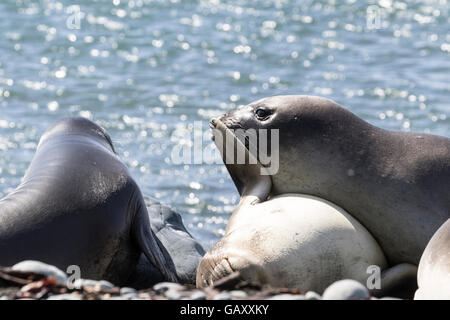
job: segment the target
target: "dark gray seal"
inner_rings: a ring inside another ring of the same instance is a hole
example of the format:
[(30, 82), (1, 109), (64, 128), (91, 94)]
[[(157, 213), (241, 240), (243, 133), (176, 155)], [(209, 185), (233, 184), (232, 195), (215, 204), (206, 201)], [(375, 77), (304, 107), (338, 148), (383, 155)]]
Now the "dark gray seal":
[[(450, 139), (437, 135), (388, 131), (369, 124), (331, 100), (318, 97), (291, 95), (265, 98), (233, 111), (219, 119), (230, 129), (279, 129), (279, 148), (272, 157), (279, 157), (279, 170), (271, 176), (273, 185), (271, 191), (272, 196), (290, 193), (310, 194), (329, 201), (341, 207), (362, 223), (376, 239), (386, 255), (391, 266), (403, 263), (417, 265), (428, 242), (434, 233), (450, 216)], [(241, 195), (245, 186), (239, 178), (232, 176)], [(405, 265), (405, 273), (411, 276), (411, 266)]]
[(141, 253), (166, 281), (179, 281), (187, 277), (182, 274), (178, 278), (176, 265), (162, 242), (171, 243), (166, 239), (160, 240), (151, 229), (146, 204), (140, 190), (124, 165), (115, 153), (110, 137), (103, 129), (87, 119), (79, 118), (67, 118), (57, 122), (48, 129), (41, 138), (35, 155), (20, 185), (12, 192), (0, 201), (0, 265), (9, 266), (23, 260), (39, 260), (56, 266), (64, 270), (70, 265), (79, 265), (82, 278), (105, 279), (119, 285), (127, 281), (134, 271)]

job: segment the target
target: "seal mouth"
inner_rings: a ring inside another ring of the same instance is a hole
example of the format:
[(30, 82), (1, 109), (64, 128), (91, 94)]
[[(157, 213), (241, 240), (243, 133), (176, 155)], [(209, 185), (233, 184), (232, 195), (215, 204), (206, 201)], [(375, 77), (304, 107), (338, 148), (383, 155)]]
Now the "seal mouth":
[[(230, 253), (227, 249), (225, 252), (221, 252), (220, 248), (223, 243), (218, 242), (211, 252), (206, 253), (200, 262), (197, 270), (196, 281), (196, 285), (198, 288), (202, 288), (210, 286), (214, 286), (215, 282), (228, 276), (235, 274), (241, 281), (245, 281), (252, 284), (263, 285), (270, 283), (270, 276), (263, 265), (259, 261), (252, 259), (250, 252), (241, 252), (234, 249)], [(220, 251), (216, 253), (214, 248), (218, 249)]]
[[(213, 130), (216, 129), (217, 125), (217, 123), (219, 120), (215, 118), (212, 118), (209, 123), (210, 130), (211, 129)], [(214, 141), (215, 141), (215, 137), (213, 133), (211, 136), (211, 140)]]
[(211, 286), (217, 281), (235, 272), (234, 271), (228, 259), (229, 258), (225, 258), (217, 260), (216, 257), (204, 257), (200, 263), (198, 270), (196, 282), (197, 287), (201, 288)]
[[(250, 151), (248, 137), (245, 137), (245, 139), (243, 142), (232, 130), (236, 128), (231, 128), (224, 122), (221, 119), (217, 118), (212, 118), (209, 123), (210, 128), (213, 130), (218, 130), (224, 135), (231, 135), (236, 141), (240, 141), (247, 151)], [(214, 134), (212, 136), (212, 141), (216, 141)]]

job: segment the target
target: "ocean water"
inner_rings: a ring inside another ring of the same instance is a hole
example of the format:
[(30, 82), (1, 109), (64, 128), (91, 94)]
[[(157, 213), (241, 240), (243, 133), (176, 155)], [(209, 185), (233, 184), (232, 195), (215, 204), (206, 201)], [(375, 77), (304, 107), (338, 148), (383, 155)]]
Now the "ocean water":
[[(223, 234), (228, 219), (238, 200), (238, 195), (223, 165), (203, 163), (180, 163), (173, 160), (173, 151), (181, 145), (194, 152), (204, 151), (211, 142), (206, 137), (210, 118), (262, 97), (283, 94), (310, 94), (331, 98), (371, 123), (387, 129), (433, 133), (450, 137), (450, 28), (448, 0), (379, 1), (339, 0), (318, 1), (170, 0), (82, 0), (2, 0), (0, 6), (0, 196), (4, 196), (18, 185), (30, 162), (42, 133), (54, 121), (65, 116), (81, 116), (89, 118), (106, 128), (111, 135), (119, 155), (128, 166), (144, 193), (160, 200), (181, 213), (188, 229), (207, 249)], [(190, 148), (195, 139), (202, 138), (205, 131), (204, 145)]]

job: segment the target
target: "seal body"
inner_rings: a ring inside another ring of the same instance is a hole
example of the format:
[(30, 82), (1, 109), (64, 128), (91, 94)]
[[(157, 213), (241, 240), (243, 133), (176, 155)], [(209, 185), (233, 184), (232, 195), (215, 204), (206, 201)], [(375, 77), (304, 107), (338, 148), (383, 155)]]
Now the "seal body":
[[(241, 140), (220, 120), (214, 118), (211, 122), (215, 142), (222, 156), (227, 169), (240, 192), (241, 198), (238, 206), (228, 222), (225, 235), (201, 260), (197, 273), (197, 286), (201, 287), (213, 284), (217, 280), (237, 270), (244, 280), (262, 285), (267, 284), (278, 287), (297, 288), (302, 291), (312, 290), (322, 292), (330, 283), (343, 278), (351, 278), (368, 285), (370, 273), (377, 272), (382, 285), (390, 290), (395, 287), (395, 281), (404, 275), (403, 267), (388, 273), (387, 282), (383, 281), (381, 272), (386, 268), (387, 262), (383, 252), (373, 237), (358, 221), (339, 207), (322, 198), (301, 194), (289, 194), (270, 196), (272, 186), (272, 178), (264, 166), (256, 159), (245, 145), (246, 140)], [(380, 293), (381, 286), (375, 285), (370, 289), (378, 289), (374, 294)], [(240, 156), (248, 161), (243, 163), (236, 161)]]
[(219, 119), (230, 129), (254, 129), (259, 134), (261, 129), (279, 130), (279, 144), (271, 156), (278, 159), (278, 170), (271, 175), (272, 182), (271, 195), (296, 193), (313, 195), (334, 203), (356, 218), (375, 238), (385, 253), (390, 264), (408, 263), (417, 265), (424, 249), (432, 235), (450, 216), (450, 138), (426, 134), (387, 131), (369, 124), (331, 100), (309, 96), (275, 96), (257, 101), (233, 111)]
[(242, 206), (233, 214), (224, 237), (205, 255), (199, 266), (197, 276), (197, 286), (206, 286), (234, 271), (239, 271), (242, 277), (249, 282), (261, 284), (269, 284), (275, 287), (283, 287), (296, 288), (302, 292), (311, 291), (321, 292), (332, 283), (341, 279), (354, 279), (365, 285), (370, 275), (370, 268), (375, 266), (382, 270), (387, 266), (386, 258), (377, 243), (366, 229), (345, 211), (329, 202), (313, 196), (294, 194), (285, 194), (254, 205)]
[(177, 281), (173, 262), (167, 251), (151, 230), (147, 209), (141, 192), (125, 166), (116, 155), (110, 139), (104, 130), (88, 120), (81, 118), (69, 118), (58, 121), (46, 131), (41, 139), (34, 157), (20, 185), (12, 192), (0, 201), (0, 264), (8, 266), (23, 260), (39, 260), (56, 266), (64, 270), (71, 265), (79, 265), (82, 278), (105, 279), (119, 285), (128, 279), (135, 267), (142, 252), (167, 280)]
[[(180, 214), (150, 197), (144, 196), (151, 223), (151, 229), (162, 244), (169, 254), (175, 267), (178, 282), (185, 284), (191, 284), (195, 285), (197, 268), (201, 259), (205, 253), (204, 249), (201, 245), (188, 231), (184, 225)], [(127, 286), (144, 289), (150, 287), (156, 283), (165, 281), (165, 276), (153, 265), (149, 261), (144, 254), (141, 254), (138, 265), (132, 275), (127, 282)]]
[(440, 227), (428, 244), (421, 258), (418, 270), (418, 284), (419, 288), (416, 292), (414, 299), (417, 300), (450, 300), (450, 220), (446, 220), (448, 221)]

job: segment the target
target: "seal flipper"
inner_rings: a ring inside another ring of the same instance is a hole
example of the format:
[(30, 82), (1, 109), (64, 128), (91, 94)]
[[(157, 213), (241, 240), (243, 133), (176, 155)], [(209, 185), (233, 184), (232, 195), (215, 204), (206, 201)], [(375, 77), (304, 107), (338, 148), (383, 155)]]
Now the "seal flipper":
[(181, 215), (172, 209), (149, 197), (144, 196), (151, 223), (151, 227), (158, 240), (164, 245), (171, 257), (174, 265), (179, 282), (183, 284), (195, 284), (197, 268), (199, 263), (205, 252), (201, 245), (188, 231), (184, 225)]
[(371, 289), (371, 295), (378, 297), (387, 296), (396, 297), (404, 299), (412, 299), (417, 288), (417, 266), (407, 263), (402, 263), (386, 269), (382, 272), (381, 277), (381, 289)]
[(161, 242), (155, 235), (151, 228), (148, 213), (142, 195), (140, 195), (140, 201), (138, 201), (138, 208), (136, 208), (136, 213), (132, 222), (132, 234), (144, 254), (151, 264), (163, 274), (167, 281), (178, 282), (178, 277), (176, 276), (175, 267), (173, 261)]

